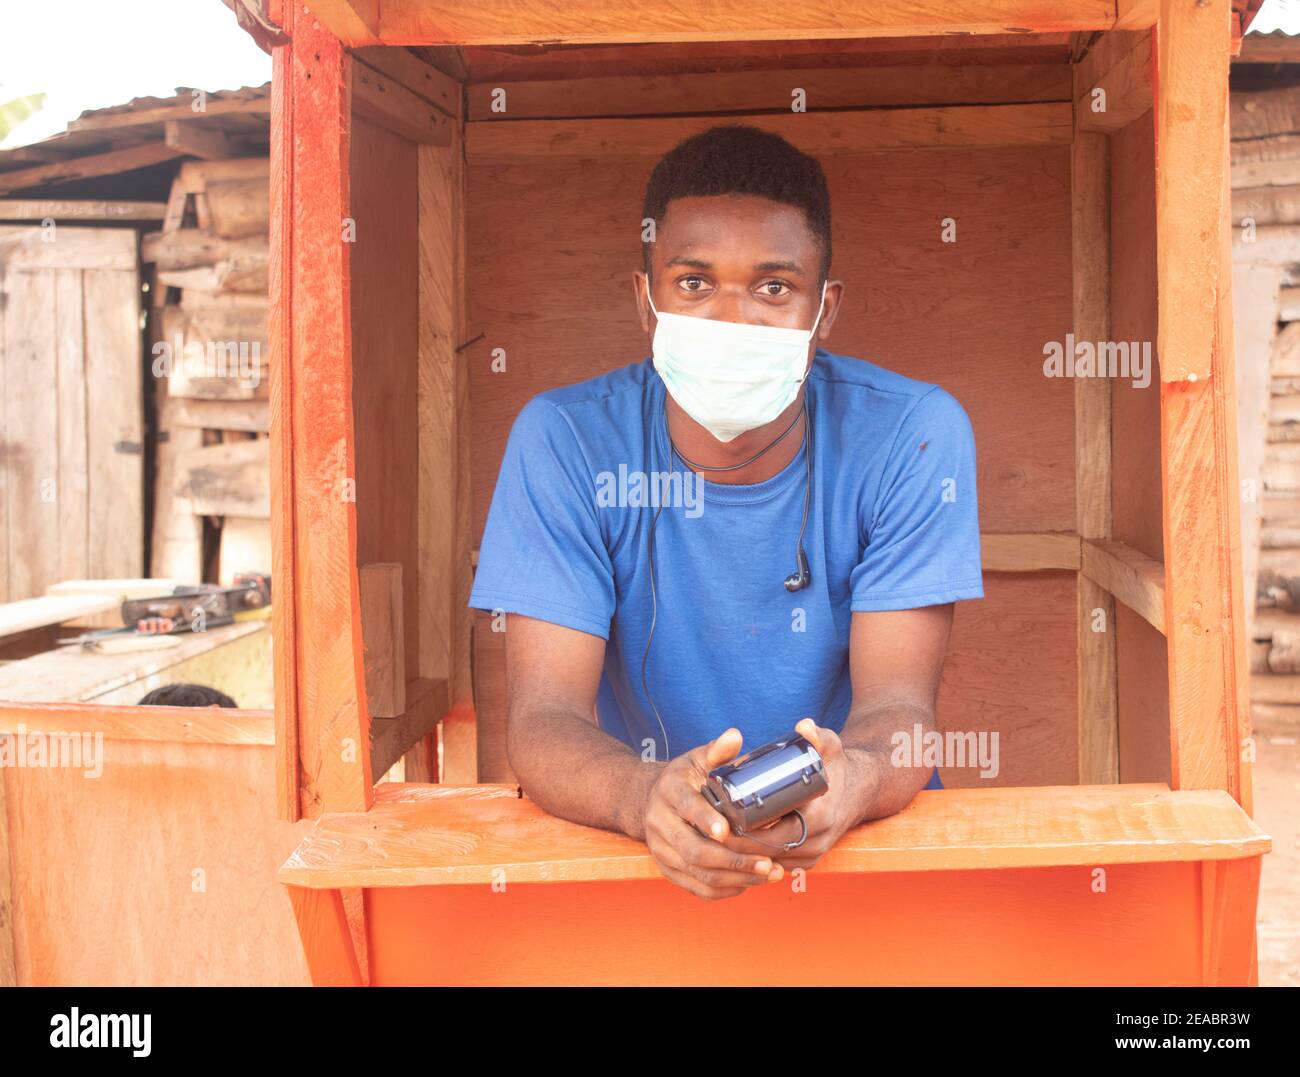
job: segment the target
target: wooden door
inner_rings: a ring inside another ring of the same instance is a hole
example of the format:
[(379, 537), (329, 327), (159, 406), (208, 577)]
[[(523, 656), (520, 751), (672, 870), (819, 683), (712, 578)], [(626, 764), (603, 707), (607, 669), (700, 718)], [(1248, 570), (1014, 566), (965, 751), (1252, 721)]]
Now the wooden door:
[(143, 439), (142, 364), (137, 237), (133, 230), (58, 226), (0, 226), (0, 550), (0, 600), (11, 601), (41, 595), (49, 584), (72, 578), (139, 577), (143, 570)]

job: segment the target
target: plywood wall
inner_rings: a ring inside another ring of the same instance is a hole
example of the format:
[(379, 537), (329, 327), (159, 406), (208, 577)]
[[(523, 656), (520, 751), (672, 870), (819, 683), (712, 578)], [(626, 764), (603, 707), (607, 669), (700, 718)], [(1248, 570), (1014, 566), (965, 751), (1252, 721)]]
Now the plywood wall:
[[(828, 347), (943, 386), (963, 403), (975, 427), (982, 531), (1073, 531), (1075, 523), (1072, 382), (1042, 376), (1043, 346), (1071, 330), (1070, 148), (1057, 146), (971, 150), (919, 150), (822, 160), (832, 190), (834, 275), (845, 282), (847, 294)], [(642, 195), (653, 162), (559, 159), (516, 165), (471, 164), (468, 187), (467, 340), (483, 334), (470, 350), (475, 543), (479, 540), (512, 419), (532, 394), (643, 359), (651, 349), (635, 317), (632, 272), (640, 266), (639, 223)], [(947, 728), (1000, 731), (1003, 736), (1002, 772), (994, 784), (1073, 782), (1076, 773), (1074, 580), (1066, 572), (1024, 577), (989, 573), (984, 602), (960, 604), (941, 700), (941, 721)], [(503, 721), (503, 694), (480, 691), (480, 781), (510, 780), (495, 728)], [(500, 668), (501, 634), (479, 630), (476, 637), (478, 674)], [(493, 348), (506, 349), (506, 373), (491, 372)], [(973, 774), (949, 773), (945, 780), (953, 786), (979, 783)], [(941, 241), (944, 218), (956, 221), (956, 243)]]

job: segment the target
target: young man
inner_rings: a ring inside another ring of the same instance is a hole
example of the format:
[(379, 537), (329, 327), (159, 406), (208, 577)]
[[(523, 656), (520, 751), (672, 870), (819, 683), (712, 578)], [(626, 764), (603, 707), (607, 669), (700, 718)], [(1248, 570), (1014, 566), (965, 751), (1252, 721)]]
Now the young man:
[[(965, 411), (945, 390), (824, 349), (843, 296), (842, 282), (831, 279), (830, 198), (821, 165), (773, 133), (734, 125), (713, 128), (678, 145), (652, 171), (641, 216), (654, 227), (634, 279), (641, 325), (651, 338), (652, 357), (583, 382), (541, 393), (526, 404), (513, 425), (486, 525), (470, 606), (507, 613), (508, 759), (526, 794), (553, 815), (643, 839), (665, 877), (704, 899), (727, 897), (817, 862), (847, 829), (903, 809), (938, 771), (892, 765), (893, 734), (935, 729), (934, 707), (955, 601), (982, 597), (974, 443)], [(806, 831), (792, 814), (752, 838), (735, 836), (700, 792), (706, 774), (741, 753), (799, 732), (823, 757), (830, 790), (802, 809)]]

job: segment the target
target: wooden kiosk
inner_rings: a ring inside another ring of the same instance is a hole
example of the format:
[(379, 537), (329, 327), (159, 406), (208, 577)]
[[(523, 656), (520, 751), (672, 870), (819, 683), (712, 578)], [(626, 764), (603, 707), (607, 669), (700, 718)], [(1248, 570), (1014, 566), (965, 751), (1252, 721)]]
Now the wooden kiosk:
[[(1040, 0), (666, 4), (647, 0), (306, 0), (269, 6), (275, 65), (272, 137), (272, 423), (277, 781), (282, 820), (317, 820), (281, 870), (316, 984), (1254, 984), (1258, 873), (1271, 842), (1252, 821), (1231, 328), (1226, 108), (1229, 58), (1256, 6), (1222, 0)], [(731, 118), (773, 129), (824, 162), (834, 202), (835, 268), (850, 289), (830, 347), (945, 386), (963, 402), (976, 431), (987, 598), (960, 605), (939, 708), (945, 730), (997, 730), (1005, 763), (995, 779), (956, 769), (899, 814), (853, 830), (796, 888), (788, 879), (725, 902), (703, 903), (662, 878), (642, 844), (550, 817), (521, 794), (505, 762), (502, 636), (466, 610), (475, 549), (511, 420), (531, 395), (644, 357), (629, 281), (639, 262), (640, 197), (653, 162), (686, 135)], [(1045, 345), (1126, 342), (1134, 364), (1147, 345), (1148, 375), (1047, 377)], [(807, 945), (794, 923), (834, 925), (835, 946)], [(374, 784), (405, 753), (419, 782)], [(367, 674), (388, 684), (379, 708), (366, 695)], [(429, 767), (431, 733), (440, 744), (441, 771)]]

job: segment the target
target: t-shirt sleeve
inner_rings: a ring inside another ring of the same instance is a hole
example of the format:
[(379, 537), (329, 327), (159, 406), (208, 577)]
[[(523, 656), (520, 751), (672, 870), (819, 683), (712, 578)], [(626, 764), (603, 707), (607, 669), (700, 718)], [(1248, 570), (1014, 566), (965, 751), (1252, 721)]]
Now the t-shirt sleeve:
[(615, 606), (613, 570), (596, 511), (594, 481), (572, 426), (556, 405), (536, 396), (521, 410), (512, 427), (486, 521), (469, 607), (520, 614), (607, 638)]
[(851, 574), (852, 612), (907, 609), (983, 597), (974, 435), (963, 406), (951, 395), (937, 385), (920, 398), (905, 416), (889, 454), (871, 517), (862, 558)]

